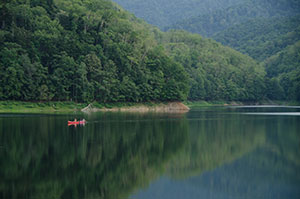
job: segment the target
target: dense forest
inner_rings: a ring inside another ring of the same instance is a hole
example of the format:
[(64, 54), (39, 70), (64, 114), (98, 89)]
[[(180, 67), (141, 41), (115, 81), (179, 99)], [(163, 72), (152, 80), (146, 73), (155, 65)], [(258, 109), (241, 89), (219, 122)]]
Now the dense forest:
[(160, 35), (160, 42), (163, 43), (169, 54), (174, 60), (182, 64), (190, 76), (190, 85), (191, 87), (189, 97), (190, 100), (226, 100), (230, 101), (234, 100), (245, 101), (257, 101), (264, 98), (264, 94), (266, 89), (264, 83), (264, 78), (265, 74), (264, 69), (252, 59), (228, 47), (225, 47), (218, 43), (212, 40), (203, 38), (199, 35), (181, 31), (171, 31)]
[[(197, 34), (193, 34), (183, 31), (175, 31), (163, 32), (139, 19), (111, 1), (105, 0), (52, 0), (46, 1), (38, 0), (32, 1), (21, 0), (17, 1), (2, 1), (0, 8), (0, 86), (0, 100), (44, 101), (111, 102), (132, 102), (194, 100), (234, 100), (255, 102), (264, 99), (299, 100), (297, 90), (299, 83), (299, 78), (292, 75), (299, 62), (295, 62), (292, 70), (285, 72), (286, 76), (266, 74), (272, 69), (266, 69), (262, 66), (269, 64), (267, 68), (272, 68), (275, 58), (260, 64), (251, 58), (212, 40), (204, 38)], [(275, 43), (271, 53), (265, 51), (264, 59), (275, 55), (298, 40), (299, 31), (297, 28), (298, 18), (291, 19), (287, 18), (277, 25), (280, 33), (273, 33), (271, 25), (266, 44), (281, 40), (280, 47)], [(225, 7), (218, 1), (200, 4), (216, 8)], [(242, 43), (245, 37), (241, 36), (237, 42)], [(263, 43), (260, 52), (267, 48)], [(233, 5), (239, 1), (228, 1)], [(272, 7), (282, 6), (280, 2)], [(289, 38), (288, 42), (281, 38)], [(261, 26), (265, 25), (263, 20)]]
[(289, 46), (282, 51), (267, 59), (264, 63), (267, 73), (267, 80), (266, 84), (269, 89), (268, 95), (267, 97), (271, 99), (277, 98), (282, 99), (286, 99), (286, 95), (291, 99), (295, 99), (300, 101), (300, 52), (300, 41), (299, 41), (293, 45)]
[(224, 45), (229, 46), (240, 52), (246, 54), (259, 61), (262, 61), (271, 56), (279, 52), (288, 46), (291, 45), (300, 40), (300, 15), (293, 17), (275, 17), (267, 19), (265, 18), (259, 18), (250, 20), (244, 23), (233, 26), (223, 31), (212, 36), (215, 40), (220, 42)]
[(1, 1), (0, 60), (0, 100), (59, 100), (112, 102), (117, 101), (159, 101), (182, 100), (186, 99), (189, 89), (187, 74), (182, 66), (168, 57), (165, 50), (157, 44), (146, 25), (110, 1), (102, 0), (87, 0), (27, 1)]
[[(177, 29), (183, 29), (190, 32), (199, 33), (206, 37), (210, 37), (219, 42), (253, 58), (263, 66), (265, 71), (264, 81), (263, 85), (265, 89), (263, 96), (256, 93), (256, 95), (266, 99), (299, 100), (296, 90), (299, 83), (299, 79), (293, 71), (299, 67), (299, 62), (296, 58), (292, 58), (288, 61), (277, 58), (277, 62), (265, 61), (271, 58), (271, 61), (280, 54), (284, 56), (289, 49), (295, 49), (296, 44), (300, 39), (300, 23), (299, 19), (300, 9), (300, 2), (292, 0), (248, 0), (230, 1), (228, 6), (222, 5), (222, 3), (214, 0), (209, 3), (205, 1), (196, 5), (198, 10), (203, 9), (201, 12), (191, 12), (197, 9), (189, 9), (191, 15), (190, 17), (182, 15), (170, 19), (174, 25), (168, 25), (160, 28), (164, 30)], [(129, 10), (137, 14), (142, 13), (147, 13), (145, 6), (148, 1), (146, 0), (141, 3), (138, 0), (135, 5), (139, 5), (139, 10), (127, 0), (123, 0), (120, 4), (125, 6)], [(151, 16), (140, 16), (156, 26), (158, 22), (152, 22), (153, 16), (160, 18), (156, 20), (164, 21), (164, 17), (156, 10), (152, 10)], [(168, 5), (170, 4), (175, 7), (167, 12), (170, 17), (175, 10), (181, 10), (183, 13), (187, 12), (186, 8), (170, 1)], [(226, 85), (228, 76), (222, 75), (222, 77), (212, 81), (224, 88), (229, 86)], [(190, 99), (194, 99), (194, 85), (201, 87), (201, 83), (199, 84), (192, 80), (191, 83)], [(214, 57), (227, 57), (226, 53), (214, 51)], [(268, 74), (274, 66), (274, 70), (280, 71), (275, 78), (273, 74)], [(192, 71), (187, 66), (189, 62), (181, 62), (188, 72)], [(219, 66), (227, 66), (226, 61), (217, 62)], [(186, 6), (196, 2), (191, 0), (185, 0)], [(180, 56), (186, 55), (190, 56), (186, 50), (182, 50)], [(189, 50), (193, 49), (197, 44), (186, 47), (181, 47)], [(286, 72), (286, 68), (293, 68), (293, 70)], [(205, 80), (210, 79), (205, 72)], [(211, 57), (210, 61), (214, 62), (216, 59)], [(236, 84), (240, 87), (246, 87), (242, 84)], [(218, 93), (218, 89), (214, 89), (214, 94)], [(204, 49), (198, 48), (197, 51), (205, 51)], [(165, 7), (165, 0), (162, 9), (167, 10)], [(211, 49), (212, 45), (208, 45), (207, 48)], [(169, 35), (172, 35), (174, 31), (170, 31)], [(204, 67), (204, 71), (207, 71), (208, 67)], [(199, 55), (204, 55), (199, 52), (195, 53)], [(230, 71), (230, 66), (225, 69)], [(193, 72), (191, 76), (198, 74)], [(207, 99), (212, 99), (207, 95)], [(230, 99), (237, 99), (235, 97)], [(209, 7), (211, 5), (215, 6)]]

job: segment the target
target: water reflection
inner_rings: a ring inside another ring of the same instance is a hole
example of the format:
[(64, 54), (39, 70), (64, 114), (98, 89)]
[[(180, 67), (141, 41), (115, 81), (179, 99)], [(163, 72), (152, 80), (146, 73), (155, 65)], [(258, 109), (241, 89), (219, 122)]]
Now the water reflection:
[(178, 153), (183, 149), (188, 139), (188, 126), (185, 118), (179, 115), (175, 118), (165, 115), (101, 113), (88, 116), (89, 123), (84, 127), (77, 126), (76, 128), (67, 126), (67, 121), (75, 116), (64, 115), (56, 116), (8, 115), (0, 116), (0, 198), (122, 198), (127, 198), (135, 189), (146, 186), (165, 170), (165, 165)]
[[(292, 113), (300, 110), (281, 107), (254, 107), (238, 108), (212, 107), (189, 111), (187, 115), (177, 114), (147, 114), (101, 113), (85, 115), (0, 115), (0, 198), (111, 198), (115, 199), (122, 198), (165, 198), (179, 199), (184, 198), (271, 198), (300, 198), (300, 141), (300, 117), (291, 115), (263, 115), (243, 114), (247, 112), (256, 113), (267, 112)], [(76, 118), (86, 118), (88, 122), (86, 126), (68, 127), (67, 121)]]
[[(189, 144), (185, 146), (184, 150), (180, 152), (177, 159), (173, 160), (168, 166), (167, 173), (158, 180), (154, 181), (149, 187), (134, 194), (131, 198), (162, 198), (166, 199), (170, 198), (174, 199), (189, 198), (216, 198), (220, 199), (235, 198), (296, 198), (300, 198), (300, 118), (296, 116), (292, 116), (246, 115), (242, 113), (249, 111), (249, 107), (236, 109), (227, 109), (223, 107), (221, 108), (212, 108), (196, 110), (190, 112), (187, 117), (189, 122), (190, 136)], [(251, 107), (251, 112), (267, 112), (266, 107)], [(271, 111), (287, 112), (287, 109), (277, 108)]]
[(194, 119), (189, 121), (190, 135), (190, 139), (189, 143), (184, 150), (178, 157), (169, 167), (169, 175), (175, 178), (186, 178), (191, 176), (198, 175), (208, 170), (211, 170), (226, 163), (228, 163), (250, 152), (265, 143), (265, 125), (261, 122), (257, 120), (241, 120), (240, 115), (234, 114), (230, 114), (218, 111), (214, 112), (210, 109), (209, 111), (205, 111), (197, 112), (197, 117), (202, 119), (196, 120)]
[(286, 116), (300, 116), (300, 112), (261, 112), (257, 113), (245, 113), (243, 114), (254, 115), (272, 115), (277, 116), (275, 115), (281, 116), (279, 115)]

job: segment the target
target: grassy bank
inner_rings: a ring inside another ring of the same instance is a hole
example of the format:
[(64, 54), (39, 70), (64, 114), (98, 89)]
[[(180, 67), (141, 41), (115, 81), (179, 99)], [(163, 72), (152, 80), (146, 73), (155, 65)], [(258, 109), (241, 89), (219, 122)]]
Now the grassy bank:
[(190, 101), (184, 102), (185, 105), (191, 108), (195, 107), (199, 107), (218, 106), (223, 106), (248, 105), (271, 105), (290, 106), (300, 106), (300, 102), (294, 101), (274, 101), (264, 100), (266, 101), (252, 102), (248, 102), (230, 101), (232, 102), (224, 101)]
[[(8, 101), (0, 101), (0, 113), (67, 113), (79, 111), (88, 105), (88, 103), (63, 102), (30, 102)], [(221, 106), (232, 105), (283, 105), (296, 106), (300, 106), (300, 102), (273, 101), (272, 102), (268, 101), (263, 101), (256, 103), (229, 102), (224, 101), (187, 101), (183, 103), (190, 108), (197, 107)], [(136, 103), (127, 103), (123, 102), (113, 103), (103, 103), (93, 102), (91, 107), (98, 109), (124, 109), (134, 107), (144, 107), (153, 108), (157, 106), (167, 105), (167, 103), (158, 102)]]
[[(9, 101), (0, 101), (0, 113), (63, 113), (74, 112), (79, 111), (88, 105), (88, 103), (63, 102), (31, 102)], [(153, 107), (163, 103), (159, 103), (150, 102), (146, 103), (120, 103), (122, 102), (114, 103), (103, 103), (93, 102), (92, 105), (94, 108), (103, 109), (107, 109), (118, 108), (139, 106), (144, 105), (142, 106)]]
[(0, 101), (0, 112), (3, 113), (58, 113), (63, 112), (61, 113), (78, 111), (82, 108), (86, 106), (86, 104), (70, 102), (29, 102), (9, 101)]
[(243, 105), (243, 103), (239, 102), (234, 102), (218, 101), (188, 101), (183, 103), (185, 104), (185, 105), (191, 108), (196, 107), (201, 107), (216, 106), (233, 105)]

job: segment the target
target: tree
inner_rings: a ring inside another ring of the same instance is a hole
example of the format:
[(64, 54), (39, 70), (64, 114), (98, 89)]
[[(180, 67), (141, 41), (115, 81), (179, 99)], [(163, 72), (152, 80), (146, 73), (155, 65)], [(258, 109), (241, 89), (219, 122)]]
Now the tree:
[(64, 53), (61, 55), (56, 55), (53, 64), (53, 73), (51, 77), (52, 83), (55, 86), (54, 99), (59, 100), (71, 100), (76, 99), (75, 94), (76, 90), (75, 89), (74, 82), (74, 78), (75, 70), (77, 69), (77, 65), (73, 58)]

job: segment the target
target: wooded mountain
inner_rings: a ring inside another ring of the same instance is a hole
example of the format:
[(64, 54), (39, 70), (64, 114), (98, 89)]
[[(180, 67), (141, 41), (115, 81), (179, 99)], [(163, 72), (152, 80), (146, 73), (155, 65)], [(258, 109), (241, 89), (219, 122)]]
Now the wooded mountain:
[(176, 22), (171, 26), (170, 26), (165, 29), (183, 29), (194, 33), (198, 33), (204, 36), (209, 37), (228, 28), (239, 24), (244, 23), (251, 19), (262, 18), (267, 18), (283, 16), (292, 16), (300, 14), (300, 2), (292, 0), (245, 0), (239, 4), (229, 7), (225, 9), (215, 10), (211, 13), (206, 14), (202, 14)]
[(292, 45), (296, 42), (300, 40), (300, 15), (293, 17), (275, 17), (267, 19), (265, 18), (261, 18), (253, 19), (241, 24), (234, 26), (212, 36), (215, 40), (220, 42), (224, 45), (229, 46), (241, 52), (250, 56), (259, 61), (262, 61), (271, 56), (274, 55), (282, 50), (287, 46)]
[(288, 46), (284, 50), (269, 58), (264, 62), (266, 68), (267, 74), (269, 81), (266, 82), (267, 87), (269, 88), (268, 97), (271, 99), (277, 98), (286, 99), (294, 99), (300, 101), (300, 52), (300, 40), (293, 45)]
[[(222, 10), (218, 10), (209, 14), (203, 15), (185, 20), (176, 24), (171, 28), (180, 29), (184, 29), (193, 32), (199, 33), (206, 36), (211, 37), (220, 42), (224, 45), (229, 46), (241, 52), (250, 56), (260, 62), (266, 60), (262, 65), (266, 67), (267, 75), (265, 79), (266, 93), (268, 99), (277, 99), (300, 100), (299, 96), (296, 91), (299, 90), (300, 75), (297, 71), (299, 70), (299, 61), (297, 51), (299, 54), (298, 42), (300, 39), (300, 1), (282, 0), (283, 1), (272, 0), (251, 0)], [(273, 71), (277, 71), (275, 76)]]
[(195, 16), (202, 14), (207, 14), (212, 12), (217, 9), (221, 9), (229, 7), (238, 3), (245, 0), (113, 0), (129, 11), (133, 13), (138, 17), (143, 19), (149, 23), (153, 25), (157, 26), (162, 29), (166, 26), (169, 26), (180, 20)]
[(168, 57), (165, 50), (157, 44), (147, 25), (113, 3), (105, 0), (50, 0), (46, 2), (42, 0), (31, 1), (21, 0), (17, 1), (1, 1), (0, 32), (0, 100), (54, 100), (91, 101), (96, 100), (102, 102), (124, 101), (128, 102), (153, 101), (185, 100), (189, 92), (188, 77), (183, 67)]
[(0, 43), (1, 47), (0, 62), (0, 96), (0, 100), (60, 100), (113, 102), (118, 101), (134, 102), (149, 101), (169, 101), (189, 99), (202, 99), (211, 100), (218, 99), (252, 101), (261, 99), (264, 87), (263, 79), (264, 73), (252, 59), (242, 55), (211, 40), (203, 39), (198, 35), (193, 35), (189, 33), (177, 32), (164, 33), (148, 25), (109, 1), (101, 0), (65, 0), (50, 1), (46, 4), (42, 1), (29, 2), (25, 1), (5, 2), (1, 4), (1, 18)]
[(191, 87), (189, 97), (190, 100), (224, 100), (257, 101), (264, 98), (265, 89), (264, 80), (265, 72), (263, 67), (261, 66), (251, 58), (240, 53), (228, 47), (226, 47), (210, 39), (206, 39), (197, 34), (193, 34), (182, 31), (170, 31), (160, 35), (159, 40), (165, 47), (174, 60), (182, 64), (190, 76), (190, 85)]
[[(206, 37), (210, 37), (220, 42), (224, 45), (229, 46), (242, 53), (250, 56), (260, 62), (262, 62), (272, 56), (279, 54), (286, 54), (286, 48), (291, 45), (295, 45), (300, 39), (300, 2), (296, 0), (242, 0), (238, 1), (231, 1), (227, 6), (211, 1), (211, 3), (218, 6), (208, 8), (208, 4), (197, 4), (197, 8), (207, 10), (199, 13), (193, 12), (193, 16), (189, 17), (182, 15), (172, 16), (174, 11), (170, 11), (165, 15), (173, 17), (170, 19), (175, 21), (173, 25), (165, 27), (162, 30), (179, 29), (183, 29), (190, 32), (198, 33)], [(265, 77), (266, 95), (271, 99), (295, 99), (295, 94), (292, 94), (286, 90), (292, 90), (280, 80), (268, 79), (273, 75), (269, 74)], [(136, 7), (127, 0), (119, 0), (122, 5), (127, 6), (126, 8), (134, 13), (148, 13), (147, 16), (140, 16), (151, 23), (156, 24), (156, 22), (152, 22), (153, 15), (163, 21), (162, 15), (154, 9), (148, 12), (146, 12), (145, 6), (147, 1), (143, 1), (144, 5), (136, 1), (139, 6), (139, 12), (135, 9)], [(297, 65), (297, 62), (293, 63), (289, 63), (285, 61), (277, 59), (280, 64), (274, 65), (275, 68), (282, 67), (279, 71), (284, 71), (284, 68), (289, 68), (288, 64)], [(167, 2), (174, 6), (171, 10), (179, 10), (183, 13), (187, 12), (186, 7), (172, 2)], [(292, 77), (292, 73), (287, 73), (285, 77), (297, 84), (298, 78)], [(260, 64), (268, 68), (266, 72), (270, 73), (270, 69), (273, 65), (268, 61)], [(185, 1), (185, 5), (190, 5), (192, 1)], [(191, 14), (196, 8), (189, 8)], [(222, 85), (226, 85), (223, 81)], [(278, 93), (277, 97), (274, 93)], [(297, 59), (290, 59), (295, 61)]]
[[(274, 88), (273, 77), (265, 77), (265, 69), (251, 58), (209, 39), (204, 39), (199, 35), (181, 31), (172, 31), (165, 33), (147, 24), (110, 1), (104, 0), (50, 0), (46, 2), (41, 0), (32, 1), (20, 0), (18, 1), (2, 1), (0, 7), (1, 11), (0, 20), (0, 100), (8, 100), (43, 101), (56, 100), (61, 101), (68, 100), (82, 102), (96, 101), (101, 102), (131, 102), (193, 100), (226, 100), (257, 101), (273, 95), (265, 93), (269, 89), (266, 85)], [(297, 95), (289, 91), (283, 99), (296, 99)], [(299, 81), (290, 75), (289, 80)], [(282, 84), (278, 88), (286, 88)]]

